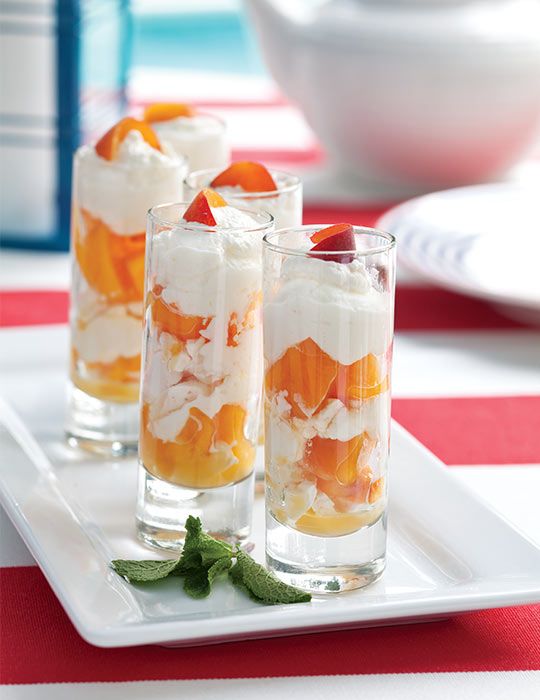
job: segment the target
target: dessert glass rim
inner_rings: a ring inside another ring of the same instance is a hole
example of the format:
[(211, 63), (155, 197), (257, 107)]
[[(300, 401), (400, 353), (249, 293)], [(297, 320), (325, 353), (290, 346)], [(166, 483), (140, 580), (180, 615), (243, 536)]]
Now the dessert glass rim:
[[(384, 239), (386, 243), (364, 250), (352, 249), (316, 251), (316, 257), (327, 257), (343, 254), (353, 254), (356, 258), (365, 257), (388, 252), (394, 248), (396, 244), (396, 238), (391, 234), (378, 228), (355, 225), (351, 224), (354, 234), (363, 234), (369, 236), (378, 237)], [(311, 250), (302, 250), (298, 248), (274, 243), (272, 239), (288, 233), (295, 233), (312, 230), (317, 231), (331, 226), (336, 224), (325, 223), (321, 224), (307, 224), (299, 226), (283, 228), (268, 232), (263, 238), (263, 243), (265, 247), (273, 252), (289, 255), (312, 258)]]
[[(266, 168), (272, 174), (285, 176), (289, 183), (282, 186), (278, 186), (276, 190), (263, 190), (255, 192), (250, 192), (244, 191), (230, 195), (232, 196), (248, 200), (269, 198), (288, 193), (295, 190), (302, 184), (300, 177), (289, 172), (272, 168)], [(203, 184), (199, 183), (194, 187), (191, 183), (191, 178), (196, 179), (197, 177), (215, 175), (219, 174), (229, 167), (232, 163), (226, 168), (208, 168), (192, 171), (187, 174), (184, 181), (186, 185), (192, 189), (197, 189), (197, 187), (210, 187), (210, 182)]]
[(252, 218), (257, 217), (264, 220), (258, 225), (253, 227), (241, 226), (210, 226), (196, 222), (191, 222), (180, 219), (176, 220), (158, 215), (158, 212), (172, 207), (184, 208), (183, 212), (190, 206), (191, 202), (168, 202), (153, 206), (148, 210), (147, 215), (149, 219), (157, 223), (176, 228), (197, 232), (215, 232), (221, 229), (232, 232), (236, 232), (255, 233), (267, 230), (274, 222), (274, 218), (270, 213), (263, 210), (256, 211), (243, 207), (233, 207), (236, 209), (248, 215)]
[(225, 119), (215, 113), (204, 110), (200, 110), (196, 108), (194, 114), (190, 115), (179, 115), (166, 119), (151, 121), (145, 121), (151, 126), (158, 124), (165, 124), (174, 121), (178, 119), (192, 119), (195, 117), (202, 116), (207, 117), (214, 121), (219, 123), (225, 130), (227, 126), (227, 123)]

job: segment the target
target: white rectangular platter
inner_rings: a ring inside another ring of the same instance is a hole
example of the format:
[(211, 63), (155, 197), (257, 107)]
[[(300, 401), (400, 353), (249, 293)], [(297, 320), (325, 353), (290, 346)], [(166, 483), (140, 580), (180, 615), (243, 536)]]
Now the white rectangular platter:
[[(364, 590), (315, 598), (308, 604), (269, 607), (256, 604), (224, 581), (219, 582), (208, 599), (196, 601), (186, 597), (177, 578), (149, 587), (131, 587), (108, 567), (112, 558), (154, 558), (158, 555), (139, 544), (135, 538), (134, 511), (136, 488), (136, 460), (106, 461), (75, 451), (64, 444), (62, 432), (67, 339), (64, 327), (16, 330), (3, 335), (0, 384), (4, 400), (0, 406), (0, 500), (80, 634), (92, 644), (110, 647), (153, 643), (190, 645), (428, 619), (479, 609), (540, 601), (540, 550), (458, 482), (442, 464), (400, 426), (393, 424), (390, 484), (388, 567), (381, 581)], [(253, 521), (254, 557), (264, 561), (264, 502), (260, 494), (256, 499)]]

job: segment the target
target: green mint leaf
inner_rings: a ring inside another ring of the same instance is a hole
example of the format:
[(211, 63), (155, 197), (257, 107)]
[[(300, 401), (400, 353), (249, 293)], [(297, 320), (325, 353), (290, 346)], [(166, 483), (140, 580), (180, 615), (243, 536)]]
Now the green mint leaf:
[(239, 549), (236, 551), (237, 563), (230, 572), (231, 581), (236, 585), (248, 590), (252, 597), (261, 602), (268, 604), (287, 604), (311, 601), (311, 595), (281, 581), (263, 566), (259, 564), (243, 550)]
[(191, 597), (197, 599), (206, 597), (209, 595), (211, 588), (208, 578), (208, 574), (207, 570), (203, 568), (201, 568), (186, 572), (184, 579), (184, 591)]
[(227, 558), (223, 558), (218, 560), (208, 569), (208, 579), (210, 585), (220, 576), (226, 573), (231, 568), (232, 564), (231, 558)]
[(189, 570), (185, 575), (184, 584), (184, 591), (190, 596), (194, 598), (203, 598), (208, 596), (211, 590), (212, 585), (217, 578), (222, 575), (230, 569), (232, 563), (230, 557), (223, 557), (212, 564), (208, 569), (202, 566), (196, 569)]
[(111, 562), (113, 569), (121, 576), (125, 578), (131, 583), (143, 583), (152, 582), (163, 579), (175, 571), (179, 564), (179, 559), (174, 559), (170, 560), (144, 560), (140, 561), (134, 560), (115, 560)]
[[(181, 561), (181, 569), (185, 570), (201, 564), (206, 567), (210, 566), (215, 562), (224, 557), (232, 557), (232, 546), (225, 542), (218, 540), (203, 532), (200, 519), (192, 516), (189, 516), (186, 522), (186, 534)], [(196, 560), (198, 555), (200, 561)]]

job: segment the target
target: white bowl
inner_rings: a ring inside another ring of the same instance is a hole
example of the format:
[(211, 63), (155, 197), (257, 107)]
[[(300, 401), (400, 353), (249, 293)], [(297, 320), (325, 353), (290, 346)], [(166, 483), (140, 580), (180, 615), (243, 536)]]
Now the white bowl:
[(493, 0), (489, 3), (463, 0), (284, 0), (246, 0), (269, 68), (286, 95), (298, 104), (323, 144), (344, 169), (375, 181), (412, 184), (428, 188), (480, 182), (500, 176), (525, 154), (538, 133), (540, 116), (540, 3), (536, 0)]

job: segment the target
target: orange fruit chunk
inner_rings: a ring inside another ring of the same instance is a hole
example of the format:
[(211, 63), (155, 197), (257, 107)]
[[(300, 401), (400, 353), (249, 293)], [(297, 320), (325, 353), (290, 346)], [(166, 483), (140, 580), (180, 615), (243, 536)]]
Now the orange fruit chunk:
[(149, 298), (151, 309), (152, 320), (161, 332), (166, 332), (178, 339), (182, 344), (189, 340), (194, 340), (200, 337), (200, 332), (206, 329), (209, 324), (211, 319), (196, 316), (184, 315), (173, 305), (169, 305), (160, 297), (155, 296), (154, 293), (150, 293)]
[(72, 357), (71, 378), (75, 386), (90, 395), (100, 399), (113, 401), (121, 403), (138, 401), (139, 387), (139, 375), (141, 358), (140, 354), (129, 357), (120, 356), (110, 363), (95, 362), (91, 363), (82, 363), (75, 349), (72, 349)]
[(375, 503), (383, 495), (384, 487), (384, 477), (380, 477), (380, 478), (372, 482), (370, 488), (368, 498), (368, 502), (371, 504)]
[(339, 364), (336, 377), (329, 391), (329, 397), (339, 399), (348, 407), (352, 401), (367, 399), (382, 393), (388, 389), (388, 377), (381, 378), (379, 362), (376, 356), (370, 353), (359, 360), (349, 365)]
[[(215, 441), (217, 443), (221, 442), (231, 446), (234, 455), (238, 461), (238, 464), (253, 464), (255, 456), (255, 448), (251, 442), (245, 437), (244, 430), (246, 419), (246, 411), (239, 405), (231, 404), (229, 405), (224, 405), (216, 415), (214, 421), (216, 426)], [(237, 471), (237, 465), (233, 465), (231, 475)]]
[(111, 161), (116, 159), (120, 146), (130, 131), (138, 131), (149, 145), (157, 150), (161, 150), (160, 142), (151, 126), (147, 123), (130, 117), (125, 117), (118, 122), (108, 131), (102, 136), (95, 146), (96, 153), (101, 157), (107, 160)]
[[(157, 476), (179, 485), (194, 488), (211, 488), (237, 482), (250, 474), (252, 470), (255, 456), (255, 448), (244, 436), (244, 428), (246, 413), (242, 407), (235, 405), (224, 405), (213, 419), (197, 408), (191, 408), (188, 419), (173, 442), (165, 442), (154, 436), (148, 428), (149, 408), (146, 403), (142, 409), (140, 442), (141, 456), (146, 469)], [(230, 465), (230, 456), (231, 450), (237, 461)]]
[(358, 474), (358, 468), (362, 466), (360, 456), (364, 456), (365, 448), (371, 439), (365, 432), (346, 441), (341, 441), (336, 439), (322, 438), (318, 436), (314, 437), (306, 450), (304, 461), (307, 469), (321, 479), (334, 480), (343, 485), (351, 485), (356, 481)]
[(266, 167), (260, 163), (249, 161), (239, 161), (232, 164), (213, 179), (211, 183), (211, 187), (239, 186), (246, 192), (261, 192), (277, 191), (277, 186), (272, 176)]
[(335, 224), (315, 232), (309, 237), (314, 244), (319, 244), (329, 238), (340, 235), (350, 237), (353, 233), (353, 229), (351, 224), (343, 223)]
[(363, 503), (367, 501), (372, 479), (372, 473), (370, 467), (364, 467), (358, 472), (354, 481), (348, 484), (339, 483), (337, 480), (329, 480), (320, 478), (316, 481), (318, 490), (327, 495), (333, 502), (336, 510), (342, 512), (346, 512), (350, 509), (352, 505)]
[(258, 310), (262, 302), (262, 292), (259, 292), (253, 296), (241, 322), (238, 321), (238, 316), (235, 311), (230, 316), (228, 324), (228, 329), (227, 346), (232, 347), (237, 347), (241, 333), (248, 329), (254, 328), (256, 323)]
[(203, 188), (195, 197), (183, 215), (184, 220), (190, 222), (195, 222), (209, 226), (216, 226), (216, 221), (211, 211), (211, 207), (220, 207), (227, 206), (227, 202), (216, 192), (209, 188)]
[(337, 373), (338, 363), (322, 350), (310, 337), (296, 345), (288, 348), (284, 355), (273, 364), (267, 371), (265, 380), (267, 392), (271, 395), (283, 391), (287, 391), (287, 399), (292, 409), (291, 413), (295, 417), (306, 417), (316, 411), (326, 397)]
[(318, 515), (311, 508), (295, 522), (294, 528), (306, 534), (329, 537), (346, 535), (357, 531), (364, 523), (365, 515), (362, 513), (341, 513), (333, 515)]
[(145, 232), (124, 236), (116, 234), (101, 220), (93, 216), (82, 208), (80, 212), (84, 226), (85, 233), (83, 237), (77, 217), (79, 212), (73, 212), (74, 231), (73, 235), (75, 254), (79, 267), (89, 286), (96, 292), (106, 297), (108, 301), (129, 303), (139, 301), (143, 299), (144, 278)]
[[(353, 228), (350, 224), (336, 224), (320, 230), (311, 235), (311, 239), (315, 244), (311, 251), (310, 255), (324, 261), (335, 262), (346, 264), (352, 262), (354, 255), (353, 253), (344, 253), (338, 251), (352, 251), (356, 250), (356, 245)], [(321, 252), (336, 251), (336, 255), (316, 255), (317, 251)]]
[(192, 117), (196, 114), (196, 110), (191, 105), (184, 103), (154, 103), (146, 107), (144, 111), (144, 120), (151, 123), (171, 120), (180, 117)]

